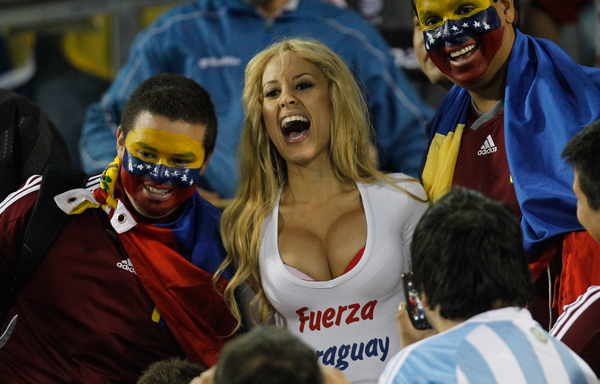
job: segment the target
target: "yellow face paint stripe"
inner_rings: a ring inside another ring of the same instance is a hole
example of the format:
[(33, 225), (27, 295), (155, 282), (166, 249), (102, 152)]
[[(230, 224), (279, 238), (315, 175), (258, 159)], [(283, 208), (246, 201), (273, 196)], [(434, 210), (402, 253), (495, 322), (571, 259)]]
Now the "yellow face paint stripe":
[(125, 146), (131, 155), (143, 161), (157, 164), (161, 164), (172, 167), (178, 167), (177, 162), (190, 162), (181, 168), (201, 168), (204, 163), (205, 155), (202, 144), (185, 135), (171, 133), (156, 129), (144, 127), (139, 127), (129, 133), (125, 142)]
[[(459, 20), (470, 17), (477, 13), (490, 7), (491, 5), (491, 0), (422, 0), (416, 2), (417, 14), (423, 31), (431, 30), (436, 28), (443, 24), (446, 20)], [(456, 13), (460, 8), (466, 6), (473, 6), (474, 8), (469, 12), (464, 14)], [(433, 24), (428, 24), (428, 20), (433, 17), (440, 18), (440, 21)]]

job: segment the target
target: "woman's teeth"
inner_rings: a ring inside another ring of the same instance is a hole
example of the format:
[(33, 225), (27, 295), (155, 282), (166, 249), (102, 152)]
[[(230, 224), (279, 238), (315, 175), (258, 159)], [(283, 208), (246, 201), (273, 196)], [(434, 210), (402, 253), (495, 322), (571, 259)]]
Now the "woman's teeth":
[(293, 115), (295, 116), (290, 116), (283, 119), (281, 124), (283, 128), (287, 127), (287, 125), (295, 121), (309, 122), (310, 121), (306, 118), (302, 116), (298, 115)]
[(477, 45), (473, 44), (469, 46), (462, 49), (461, 50), (450, 53), (450, 57), (453, 58), (463, 55), (473, 50), (476, 46)]

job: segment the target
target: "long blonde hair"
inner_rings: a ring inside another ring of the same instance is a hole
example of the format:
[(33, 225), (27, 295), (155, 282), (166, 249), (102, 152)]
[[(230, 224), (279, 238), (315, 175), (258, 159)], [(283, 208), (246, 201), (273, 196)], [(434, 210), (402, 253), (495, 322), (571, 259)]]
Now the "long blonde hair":
[(329, 81), (329, 90), (332, 112), (329, 154), (334, 173), (341, 182), (353, 182), (373, 183), (380, 180), (391, 184), (391, 179), (376, 169), (369, 157), (369, 147), (372, 142), (372, 127), (369, 122), (366, 104), (355, 78), (340, 58), (326, 46), (314, 40), (296, 39), (285, 39), (272, 45), (256, 55), (246, 66), (243, 99), (245, 117), (239, 152), (240, 170), (240, 184), (235, 197), (223, 213), (221, 220), (221, 232), (228, 255), (218, 271), (217, 276), (227, 268), (233, 268), (235, 272), (224, 293), (226, 302), (234, 316), (238, 319), (238, 328), (241, 323), (241, 314), (234, 296), (234, 289), (246, 281), (256, 294), (250, 305), (251, 310), (259, 306), (259, 322), (265, 322), (274, 312), (266, 297), (261, 282), (259, 266), (259, 254), (263, 221), (273, 211), (279, 192), (287, 182), (287, 170), (285, 162), (271, 141), (265, 129), (262, 112), (263, 101), (262, 88), (262, 77), (266, 67), (274, 57), (289, 51), (319, 67)]

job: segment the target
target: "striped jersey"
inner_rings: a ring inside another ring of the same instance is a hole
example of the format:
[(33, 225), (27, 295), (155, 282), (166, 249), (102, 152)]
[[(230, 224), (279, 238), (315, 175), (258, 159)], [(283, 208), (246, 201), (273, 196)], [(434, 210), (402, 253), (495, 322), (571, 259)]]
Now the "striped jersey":
[(539, 384), (598, 383), (596, 376), (588, 365), (572, 351), (561, 342), (550, 336), (532, 318), (528, 310), (514, 307), (508, 307), (482, 313), (471, 318), (457, 326), (436, 335), (410, 345), (403, 349), (390, 361), (379, 380), (379, 384), (418, 383), (452, 383), (463, 384), (474, 383)]
[(596, 375), (600, 375), (600, 286), (592, 286), (573, 303), (565, 306), (563, 314), (560, 316), (550, 332), (550, 334), (560, 340), (580, 356), (594, 371)]

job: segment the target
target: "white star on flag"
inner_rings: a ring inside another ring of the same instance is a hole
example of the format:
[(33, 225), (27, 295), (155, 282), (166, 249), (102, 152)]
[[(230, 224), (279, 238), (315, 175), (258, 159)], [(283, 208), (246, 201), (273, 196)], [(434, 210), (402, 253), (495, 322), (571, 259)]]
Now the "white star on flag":
[(440, 38), (442, 36), (442, 32), (438, 32), (436, 36), (438, 38)]
[(132, 163), (129, 163), (129, 164), (128, 168), (130, 172), (133, 172), (134, 170)]
[(144, 169), (143, 168), (143, 165), (141, 164), (136, 167), (140, 170)]
[(169, 177), (170, 175), (168, 170), (165, 170), (165, 176)]
[(190, 186), (193, 185), (193, 180), (190, 179), (189, 182)]
[(476, 20), (474, 23), (474, 27), (480, 27), (481, 25), (481, 23), (477, 22)]
[(178, 171), (176, 171), (172, 174), (176, 177), (179, 176), (179, 175)]
[(490, 29), (490, 27), (487, 23), (483, 23), (485, 29), (488, 30)]
[(468, 26), (468, 23), (464, 23), (463, 26), (465, 28), (469, 27)]
[(146, 165), (146, 169), (152, 169), (152, 166), (150, 165)]
[(430, 47), (428, 43), (426, 43), (426, 48), (428, 51)]
[(458, 31), (459, 30), (456, 26), (455, 24), (452, 28), (453, 31)]
[(185, 182), (188, 180), (187, 175), (184, 174), (181, 179), (184, 183)]

